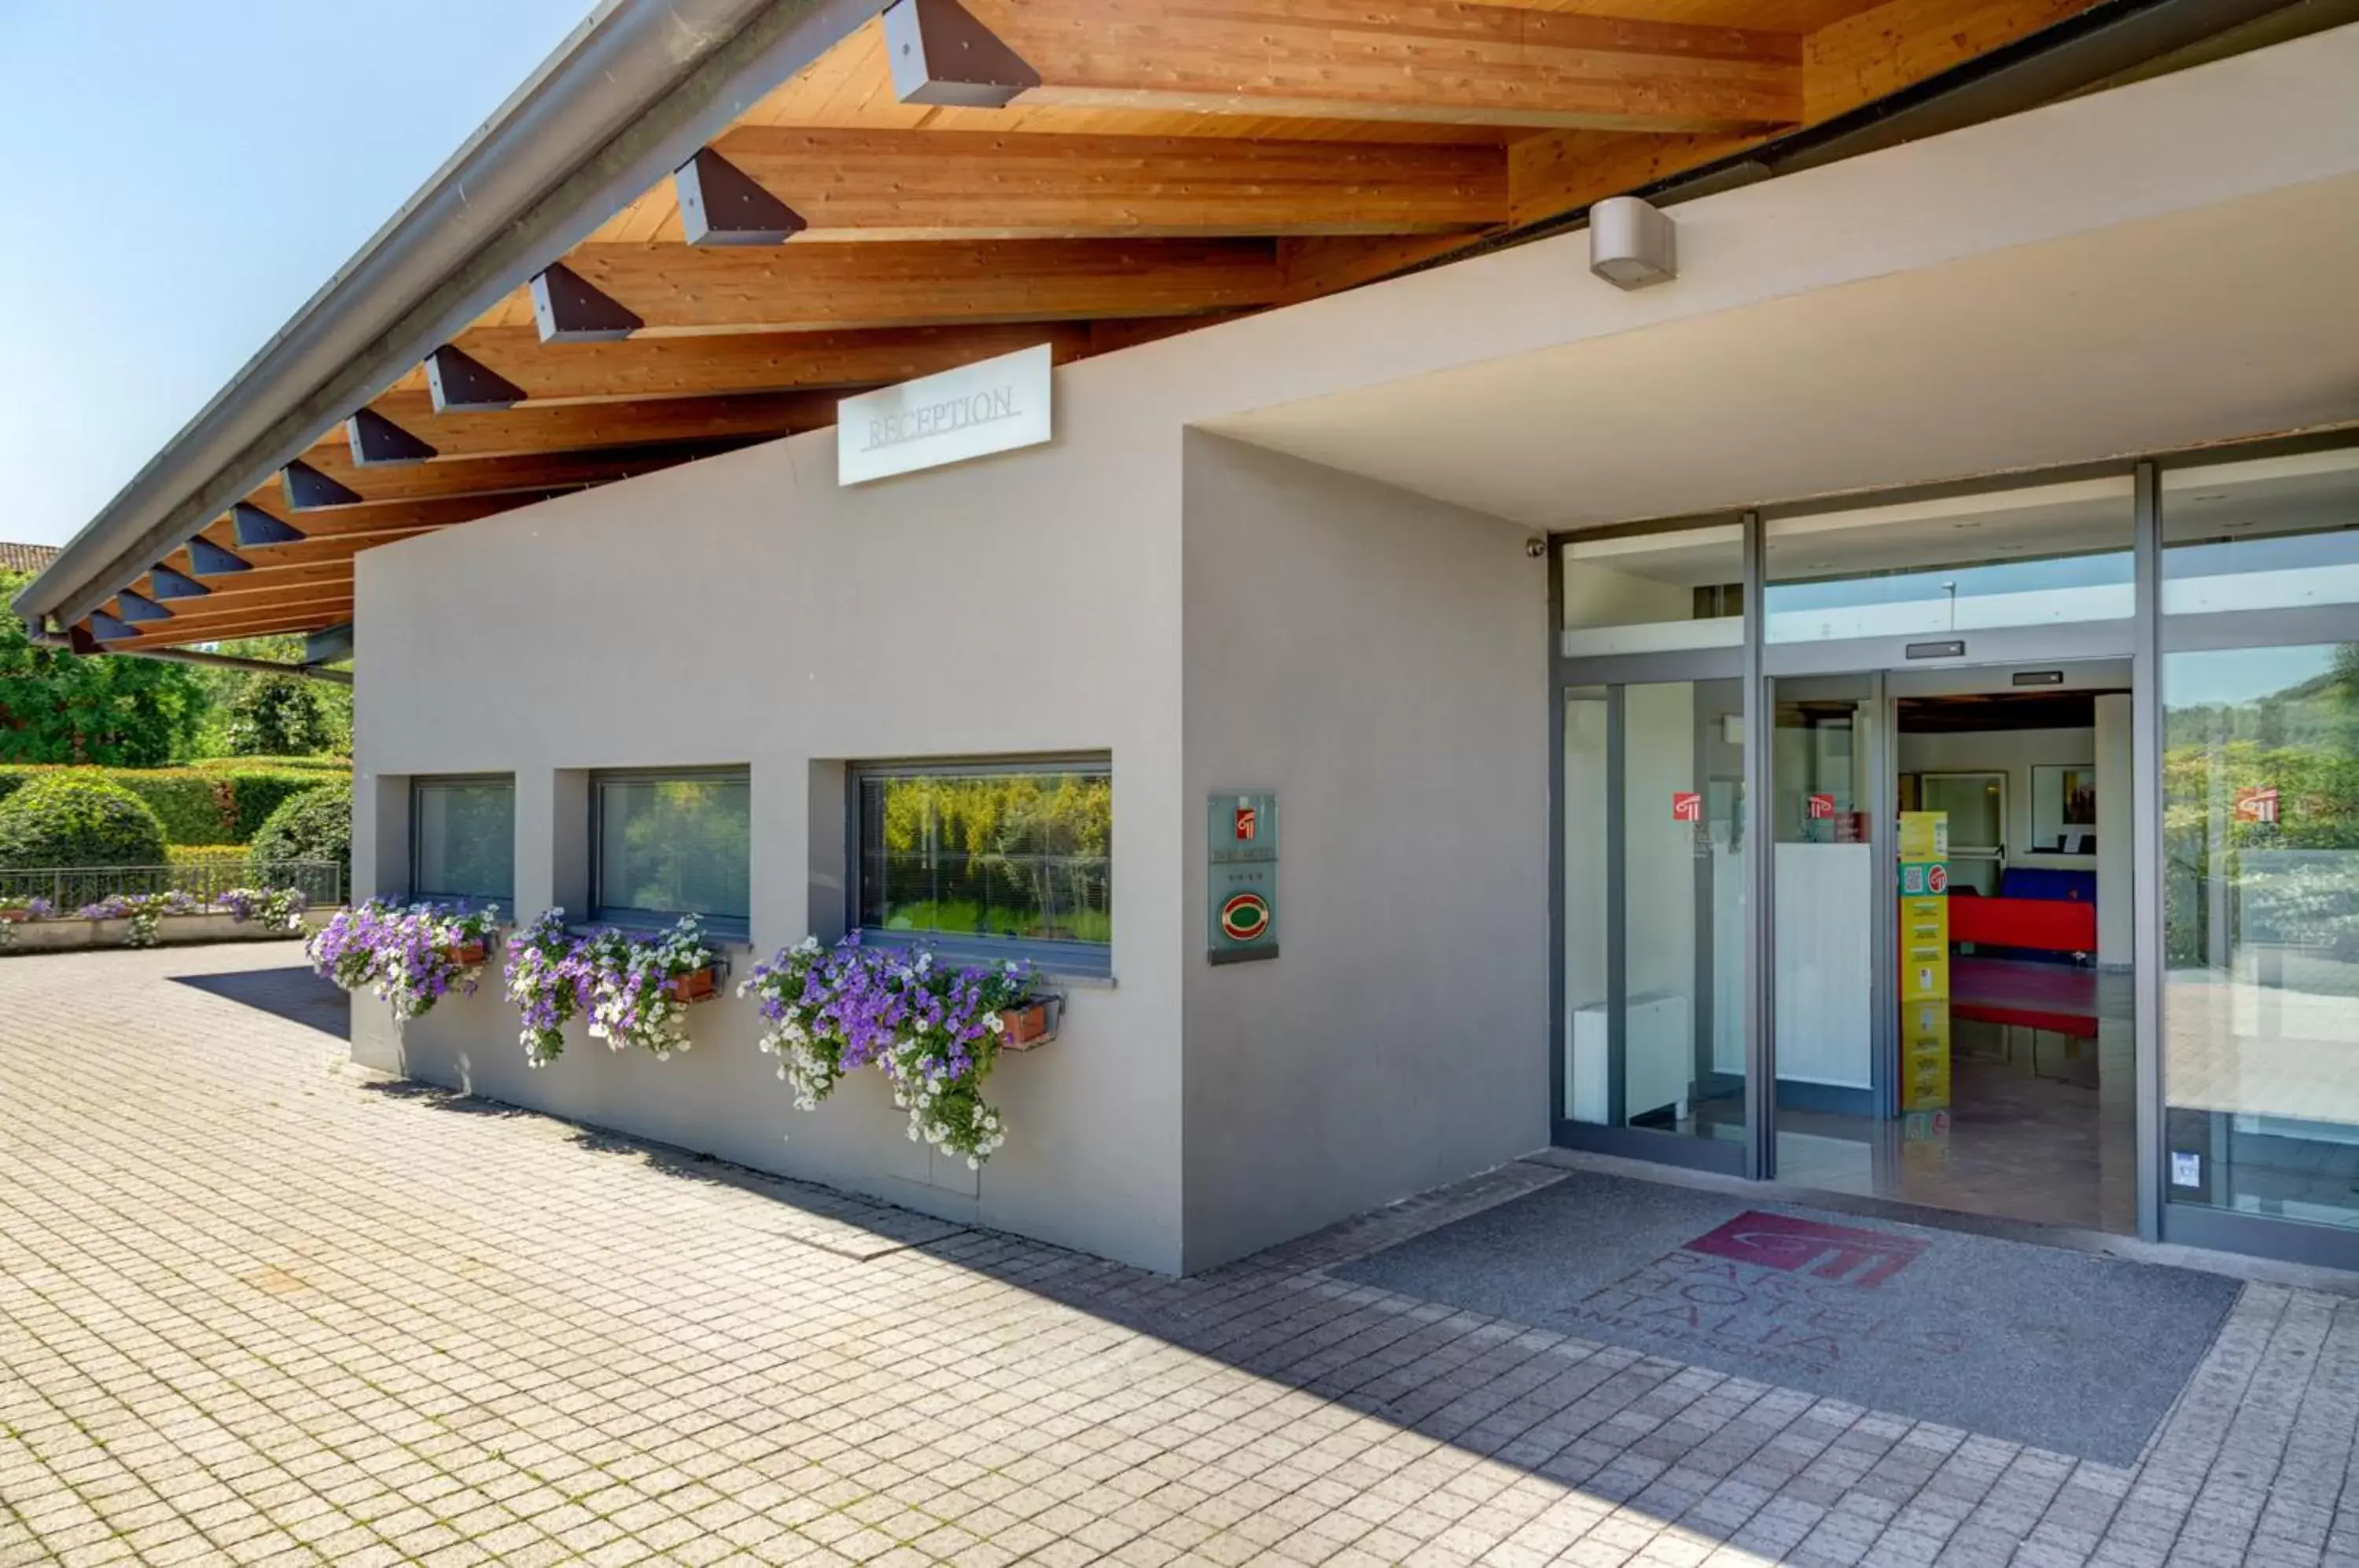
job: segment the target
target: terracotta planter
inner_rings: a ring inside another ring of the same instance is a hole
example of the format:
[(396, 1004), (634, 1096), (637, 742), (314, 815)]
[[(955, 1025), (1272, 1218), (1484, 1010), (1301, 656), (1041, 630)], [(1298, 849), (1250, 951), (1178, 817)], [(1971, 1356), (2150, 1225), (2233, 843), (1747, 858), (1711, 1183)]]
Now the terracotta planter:
[(1001, 1009), (1000, 1015), (1004, 1027), (999, 1049), (1010, 1051), (1027, 1051), (1054, 1040), (1060, 1009), (1051, 998), (1040, 997)]
[(673, 976), (668, 983), (668, 988), (673, 999), (683, 1004), (692, 1004), (711, 998), (718, 992), (718, 977), (714, 968), (707, 967), (684, 975)]
[(481, 942), (463, 942), (442, 949), (443, 956), (462, 967), (470, 967), (485, 963), (488, 953), (487, 944)]
[(30, 910), (20, 908), (0, 909), (0, 923), (20, 923), (27, 921), (30, 918)]

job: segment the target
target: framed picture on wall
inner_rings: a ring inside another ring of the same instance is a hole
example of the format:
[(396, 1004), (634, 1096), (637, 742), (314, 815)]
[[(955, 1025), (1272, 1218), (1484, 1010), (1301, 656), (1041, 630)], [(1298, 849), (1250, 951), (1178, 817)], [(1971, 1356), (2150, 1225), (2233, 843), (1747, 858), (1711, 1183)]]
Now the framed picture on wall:
[(2066, 765), (2035, 765), (2031, 770), (2033, 848), (2045, 853), (2094, 854), (2098, 829), (2096, 772), (2093, 763)]

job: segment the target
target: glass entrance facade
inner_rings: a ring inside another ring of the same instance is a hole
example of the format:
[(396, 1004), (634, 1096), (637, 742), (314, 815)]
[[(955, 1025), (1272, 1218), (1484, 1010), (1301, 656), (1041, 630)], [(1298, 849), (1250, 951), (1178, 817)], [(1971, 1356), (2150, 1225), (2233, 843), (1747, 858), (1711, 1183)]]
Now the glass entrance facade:
[[(2009, 1072), (2088, 1094), (2104, 1148), (2088, 1212), (2151, 1237), (2359, 1267), (2359, 445), (2319, 441), (2148, 461), (1973, 486), (1602, 530), (1556, 540), (1559, 951), (1551, 1087), (1560, 1143), (1852, 1191), (1880, 1191), (1948, 1125), (1928, 1063), (1967, 1062), (1994, 1083)], [(2004, 988), (1908, 1039), (1903, 931), (1913, 910), (1941, 953)], [(1945, 828), (1940, 882), (1973, 905), (1957, 940), (1907, 887), (1903, 828), (1938, 817)]]

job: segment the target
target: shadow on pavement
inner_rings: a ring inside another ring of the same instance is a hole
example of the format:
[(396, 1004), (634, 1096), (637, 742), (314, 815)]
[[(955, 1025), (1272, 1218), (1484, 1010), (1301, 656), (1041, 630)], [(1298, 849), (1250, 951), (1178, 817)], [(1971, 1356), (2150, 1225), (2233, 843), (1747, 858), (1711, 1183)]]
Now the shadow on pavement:
[(340, 1040), (350, 1038), (350, 1000), (346, 994), (303, 964), (256, 970), (172, 975), (171, 981), (309, 1028)]

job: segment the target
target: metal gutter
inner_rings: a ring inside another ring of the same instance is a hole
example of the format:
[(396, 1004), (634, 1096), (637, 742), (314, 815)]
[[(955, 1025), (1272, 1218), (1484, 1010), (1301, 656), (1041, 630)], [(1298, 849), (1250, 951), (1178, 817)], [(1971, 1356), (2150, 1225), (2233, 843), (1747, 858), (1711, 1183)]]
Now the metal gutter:
[[(350, 671), (312, 665), (294, 664), (213, 653), (198, 649), (170, 648), (112, 650), (108, 657), (145, 658), (201, 667), (291, 676), (351, 687), (353, 678)], [(60, 646), (68, 639), (45, 636), (41, 641)]]
[(654, 186), (763, 96), (885, 8), (886, 0), (605, 0), (447, 163), (141, 471), (17, 597), (14, 607), (37, 628), (74, 624), (298, 455), (319, 433), (372, 398), (623, 206)]

